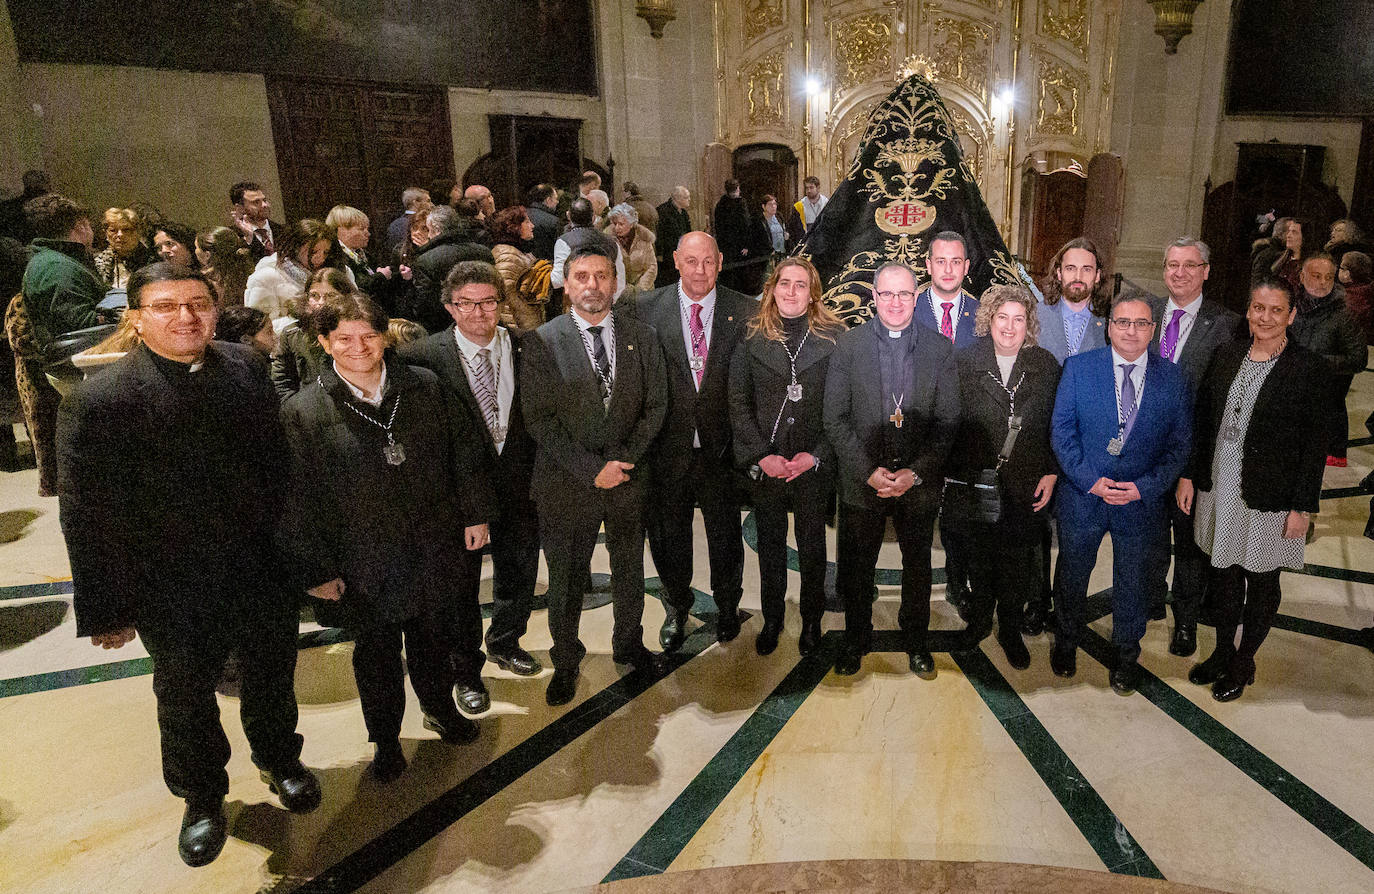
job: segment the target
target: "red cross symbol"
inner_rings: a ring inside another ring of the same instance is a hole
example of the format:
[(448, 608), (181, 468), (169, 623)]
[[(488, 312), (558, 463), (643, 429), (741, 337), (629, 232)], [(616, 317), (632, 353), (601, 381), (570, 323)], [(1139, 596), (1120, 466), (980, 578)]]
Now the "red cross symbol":
[(913, 204), (903, 204), (890, 207), (885, 213), (885, 219), (896, 227), (912, 227), (923, 221), (927, 214), (927, 210), (919, 205)]

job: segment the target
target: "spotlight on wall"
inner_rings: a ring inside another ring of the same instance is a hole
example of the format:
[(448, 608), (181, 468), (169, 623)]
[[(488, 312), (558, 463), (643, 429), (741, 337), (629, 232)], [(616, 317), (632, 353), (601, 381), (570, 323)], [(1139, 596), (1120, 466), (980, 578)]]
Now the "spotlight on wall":
[(989, 105), (990, 110), (994, 118), (999, 117), (1005, 113), (1009, 114), (1015, 98), (1013, 88), (1007, 87), (996, 93), (991, 97)]
[(665, 25), (676, 18), (675, 0), (637, 0), (635, 7), (636, 15), (646, 20), (650, 26), (651, 36), (656, 39), (661, 39)]
[(1193, 14), (1203, 0), (1147, 0), (1155, 12), (1155, 33), (1165, 38), (1165, 54), (1176, 55), (1179, 41), (1192, 32)]
[(823, 85), (820, 79), (813, 75), (806, 78), (804, 82), (805, 90), (808, 96), (815, 96), (821, 93), (823, 89)]

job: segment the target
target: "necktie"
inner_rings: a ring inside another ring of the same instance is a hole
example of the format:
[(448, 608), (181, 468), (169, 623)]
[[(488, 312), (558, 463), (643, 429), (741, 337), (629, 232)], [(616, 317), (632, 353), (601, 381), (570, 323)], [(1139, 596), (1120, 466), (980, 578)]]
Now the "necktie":
[(273, 254), (275, 251), (269, 231), (264, 227), (255, 229), (255, 234), (263, 245), (267, 254)]
[(689, 323), (693, 357), (699, 359), (699, 363), (695, 364), (694, 369), (695, 382), (699, 390), (703, 378), (708, 350), (704, 329), (701, 318), (701, 305), (694, 301), (691, 305), (691, 313)]
[(942, 302), (943, 316), (940, 327), (941, 334), (952, 341), (954, 340), (954, 330), (952, 318), (952, 314), (953, 302)]
[(1135, 385), (1132, 378), (1132, 374), (1135, 364), (1119, 364), (1123, 374), (1120, 394), (1121, 414), (1121, 420), (1124, 426), (1123, 439), (1129, 438), (1137, 408), (1137, 398)]
[(481, 408), (486, 426), (494, 437), (499, 424), (499, 407), (497, 389), (494, 372), (490, 359), (490, 349), (484, 348), (477, 353), (477, 360), (473, 368), (474, 378), (474, 393)]
[(1185, 311), (1181, 309), (1175, 309), (1165, 331), (1161, 344), (1161, 353), (1164, 358), (1173, 362), (1175, 361), (1175, 354), (1180, 333), (1180, 324)]
[(611, 370), (605, 346), (601, 336), (603, 326), (588, 326), (587, 332), (591, 339), (593, 359), (599, 374), (598, 381), (603, 402), (609, 399), (608, 383), (611, 376)]

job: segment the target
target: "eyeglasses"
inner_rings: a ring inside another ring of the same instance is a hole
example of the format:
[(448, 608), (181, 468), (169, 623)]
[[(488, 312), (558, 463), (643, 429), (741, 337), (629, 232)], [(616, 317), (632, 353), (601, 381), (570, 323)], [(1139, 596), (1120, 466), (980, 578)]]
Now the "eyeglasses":
[(904, 303), (914, 300), (916, 293), (907, 289), (902, 291), (875, 291), (874, 294), (875, 299), (886, 302), (897, 300)]
[(204, 315), (214, 312), (216, 308), (214, 301), (208, 297), (199, 297), (188, 301), (157, 300), (133, 308), (157, 316), (165, 317), (178, 314), (182, 307), (189, 308), (195, 315)]
[(1201, 268), (1209, 266), (1208, 263), (1183, 262), (1171, 261), (1164, 264), (1166, 271), (1170, 273), (1184, 272), (1190, 274)]
[(1122, 329), (1127, 330), (1133, 329), (1144, 330), (1148, 329), (1154, 326), (1154, 321), (1145, 319), (1135, 319), (1115, 318), (1111, 320), (1112, 324)]
[(460, 300), (448, 302), (455, 307), (461, 313), (467, 314), (472, 312), (479, 307), (484, 311), (492, 311), (498, 306), (499, 300), (495, 298), (490, 298), (477, 301)]

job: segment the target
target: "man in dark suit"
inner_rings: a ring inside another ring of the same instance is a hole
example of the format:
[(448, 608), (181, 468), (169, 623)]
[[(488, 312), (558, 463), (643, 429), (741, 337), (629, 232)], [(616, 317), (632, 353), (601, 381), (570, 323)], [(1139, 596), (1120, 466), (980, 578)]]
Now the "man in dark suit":
[(216, 858), (227, 836), (223, 800), (229, 789), (230, 742), (222, 729), (215, 688), (230, 652), (240, 658), (243, 727), (262, 775), (290, 811), (306, 812), (318, 806), (321, 792), (313, 775), (301, 764), (293, 675), (296, 661), (297, 601), (282, 588), (273, 545), (286, 466), (286, 444), (264, 358), (247, 346), (211, 341), (217, 315), (211, 287), (201, 274), (164, 262), (137, 270), (128, 283), (129, 312), (142, 342), (107, 371), (82, 383), (61, 405), (58, 427), (60, 519), (71, 563), (78, 634), (105, 648), (120, 648), (137, 634), (152, 657), (164, 780), (173, 794), (187, 801), (178, 850), (187, 864), (200, 867)]
[[(451, 328), (400, 348), (401, 358), (434, 371), (466, 419), (463, 432), (481, 432), (484, 476), (500, 499), (488, 500), (484, 517), (491, 530), (491, 552), (494, 569), (492, 621), (486, 637), (487, 657), (499, 666), (520, 676), (533, 676), (541, 671), (541, 663), (520, 646), (531, 612), (539, 554), (538, 517), (529, 493), (535, 446), (524, 425), (520, 404), (521, 337), (498, 325), (501, 278), (493, 266), (477, 261), (462, 261), (450, 271), (443, 286), (447, 310), (455, 322)], [(478, 714), (490, 708), (490, 696), (480, 678), (480, 649), (475, 667), (471, 647), (455, 653), (458, 704), (469, 714)], [(458, 600), (464, 606), (477, 606), (481, 558), (474, 552), (459, 587)]]
[(563, 222), (557, 214), (559, 196), (557, 188), (547, 183), (541, 183), (531, 188), (526, 197), (526, 206), (527, 214), (534, 227), (534, 236), (527, 250), (537, 258), (552, 261), (555, 244), (563, 229)]
[(655, 286), (660, 287), (676, 283), (680, 276), (673, 262), (673, 252), (677, 249), (680, 238), (693, 230), (687, 209), (690, 204), (690, 191), (684, 186), (676, 186), (669, 199), (657, 207), (659, 218), (656, 230), (655, 248), (658, 270)]
[[(949, 340), (957, 351), (975, 342), (976, 319), (979, 301), (963, 288), (970, 264), (966, 242), (961, 234), (947, 230), (936, 233), (929, 241), (926, 262), (929, 284), (918, 293), (914, 314), (917, 323)], [(941, 524), (940, 535), (946, 558), (946, 599), (964, 618), (968, 613), (970, 603), (969, 584), (972, 544), (968, 537), (949, 529)]]
[(1068, 677), (1076, 672), (1076, 648), (1082, 632), (1088, 584), (1103, 537), (1110, 532), (1113, 546), (1112, 602), (1113, 640), (1117, 655), (1109, 677), (1113, 689), (1123, 695), (1134, 691), (1138, 678), (1139, 643), (1145, 631), (1150, 601), (1145, 578), (1158, 546), (1175, 484), (1191, 453), (1192, 405), (1184, 374), (1174, 365), (1148, 349), (1155, 325), (1148, 301), (1129, 295), (1117, 297), (1110, 309), (1110, 345), (1067, 360), (1055, 400), (1051, 442), (1064, 474), (1057, 500), (1060, 546), (1054, 592), (1057, 631), (1050, 664), (1057, 675)]
[(633, 315), (656, 330), (667, 368), (668, 414), (652, 450), (654, 496), (647, 520), (650, 550), (661, 581), (667, 615), (659, 636), (665, 651), (676, 651), (685, 638), (688, 613), (693, 603), (693, 521), (696, 505), (700, 504), (707, 534), (711, 591), (718, 610), (717, 638), (726, 643), (739, 634), (738, 607), (741, 596), (744, 553), (728, 403), (728, 381), (731, 356), (758, 308), (756, 301), (716, 283), (723, 259), (714, 239), (704, 231), (685, 235), (672, 255), (681, 281), (638, 296)]
[(611, 565), (614, 615), (613, 659), (640, 669), (651, 669), (657, 660), (642, 643), (645, 470), (641, 464), (663, 422), (667, 406), (666, 379), (661, 349), (650, 327), (610, 310), (616, 275), (610, 257), (597, 246), (583, 246), (570, 254), (564, 270), (571, 310), (543, 325), (525, 340), (521, 380), (523, 418), (537, 445), (531, 492), (538, 510), (540, 534), (549, 568), (548, 611), (554, 673), (545, 697), (550, 705), (566, 704), (575, 694), (578, 666), (585, 651), (578, 637), (582, 598), (588, 584), (588, 568), (603, 522)]
[(888, 516), (892, 517), (902, 555), (902, 588), (899, 625), (912, 672), (928, 675), (935, 667), (926, 642), (930, 613), (932, 537), (943, 483), (942, 471), (959, 422), (959, 379), (950, 342), (913, 321), (917, 285), (911, 269), (899, 264), (886, 264), (876, 272), (874, 282), (876, 318), (840, 336), (831, 360), (824, 405), (825, 429), (838, 457), (840, 502), (837, 552), (838, 588), (846, 606), (845, 644), (835, 670), (844, 676), (856, 673), (871, 641), (874, 574)]
[(490, 248), (480, 243), (478, 233), (450, 206), (440, 205), (432, 209), (427, 220), (431, 239), (416, 254), (412, 265), (415, 294), (415, 319), (431, 333), (443, 331), (452, 323), (440, 291), (448, 272), (460, 261), (474, 260), (494, 264), (494, 257)]
[(270, 220), (270, 202), (261, 186), (253, 181), (240, 181), (230, 188), (231, 219), (242, 235), (255, 261), (276, 252), (274, 238), (285, 231), (281, 223)]
[[(1193, 237), (1181, 237), (1169, 245), (1165, 252), (1164, 275), (1168, 299), (1151, 296), (1150, 305), (1157, 324), (1151, 348), (1183, 371), (1191, 402), (1196, 398), (1198, 388), (1217, 348), (1239, 336), (1240, 316), (1203, 296), (1203, 285), (1209, 275), (1209, 247)], [(1191, 657), (1196, 650), (1196, 624), (1206, 584), (1208, 557), (1195, 543), (1192, 516), (1179, 510), (1175, 502), (1170, 500), (1160, 548), (1150, 567), (1148, 584), (1153, 617), (1163, 618), (1172, 531), (1174, 571), (1173, 584), (1174, 632), (1168, 649), (1172, 654)]]

